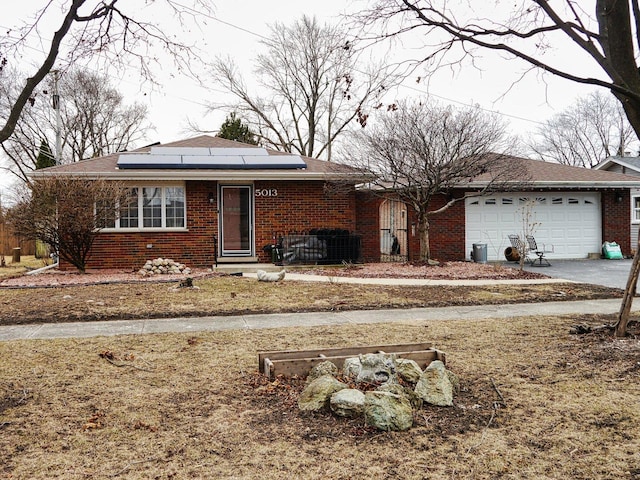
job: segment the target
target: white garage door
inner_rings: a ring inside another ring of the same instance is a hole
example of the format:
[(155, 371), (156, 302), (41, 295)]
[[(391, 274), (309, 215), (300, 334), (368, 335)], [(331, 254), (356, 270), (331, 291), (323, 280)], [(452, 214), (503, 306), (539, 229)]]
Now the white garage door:
[(486, 243), (488, 260), (505, 260), (504, 251), (510, 244), (507, 235), (512, 234), (522, 234), (524, 222), (534, 226), (534, 235), (540, 247), (553, 245), (553, 253), (548, 253), (547, 257), (560, 259), (585, 258), (592, 252), (600, 252), (602, 239), (601, 234), (601, 209), (600, 195), (596, 193), (569, 193), (535, 194), (519, 192), (521, 193), (499, 194), (487, 197), (466, 198), (466, 257), (470, 258), (474, 243)]

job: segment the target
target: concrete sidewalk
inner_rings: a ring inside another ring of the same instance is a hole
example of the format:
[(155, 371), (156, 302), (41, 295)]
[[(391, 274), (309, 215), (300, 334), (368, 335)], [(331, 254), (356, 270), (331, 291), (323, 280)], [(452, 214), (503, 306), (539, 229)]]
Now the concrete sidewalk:
[[(370, 324), (392, 322), (437, 321), (492, 318), (506, 318), (535, 315), (609, 314), (618, 312), (621, 304), (621, 299), (598, 300), (499, 305), (446, 307), (442, 308), (426, 308), (387, 310), (270, 314), (184, 318), (129, 320), (4, 326), (0, 327), (0, 341), (28, 339), (80, 338), (129, 334), (149, 334), (154, 333), (216, 331), (237, 329), (244, 330), (289, 327), (352, 324)], [(640, 311), (640, 306), (635, 303), (632, 311)]]

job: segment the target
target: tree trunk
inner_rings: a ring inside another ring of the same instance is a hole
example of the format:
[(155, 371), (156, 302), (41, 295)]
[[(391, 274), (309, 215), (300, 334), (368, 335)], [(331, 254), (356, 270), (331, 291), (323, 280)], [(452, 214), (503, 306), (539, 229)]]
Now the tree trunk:
[(623, 297), (623, 299), (619, 313), (617, 322), (615, 326), (615, 337), (625, 337), (627, 333), (627, 326), (629, 319), (634, 296), (635, 296), (638, 279), (640, 272), (640, 235), (639, 237), (629, 275)]
[[(615, 85), (622, 85), (634, 92), (640, 92), (640, 80), (635, 59), (633, 31), (630, 19), (629, 3), (625, 1), (609, 0), (597, 0), (596, 5), (596, 15), (599, 26), (599, 36), (598, 40), (608, 61), (609, 68), (603, 67)], [(627, 331), (627, 325), (640, 271), (640, 241), (634, 256), (616, 326), (615, 334), (618, 338), (625, 336)], [(625, 96), (613, 90), (614, 95), (621, 101), (626, 115), (636, 134), (640, 136), (640, 103), (634, 98)]]
[(430, 252), (429, 237), (429, 220), (427, 215), (418, 215), (418, 231), (420, 243), (420, 261), (428, 262), (431, 258)]

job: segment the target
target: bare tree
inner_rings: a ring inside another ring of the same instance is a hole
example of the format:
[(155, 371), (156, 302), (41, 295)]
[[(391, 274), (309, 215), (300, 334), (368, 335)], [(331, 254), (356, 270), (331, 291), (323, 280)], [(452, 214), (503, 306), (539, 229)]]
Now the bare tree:
[(48, 244), (60, 257), (73, 265), (81, 272), (85, 272), (87, 260), (94, 241), (101, 229), (112, 225), (116, 215), (116, 205), (126, 204), (128, 192), (118, 182), (101, 180), (76, 179), (69, 177), (52, 176), (33, 179), (29, 188), (23, 188), (17, 202), (8, 212), (7, 219), (15, 234), (28, 238), (34, 238)]
[(312, 157), (322, 157), (331, 160), (333, 144), (352, 121), (358, 120), (363, 126), (366, 122), (368, 108), (389, 85), (385, 83), (391, 80), (383, 68), (372, 68), (370, 74), (360, 70), (359, 53), (347, 39), (347, 34), (336, 26), (320, 25), (316, 19), (304, 16), (289, 27), (277, 22), (272, 28), (270, 37), (262, 42), (266, 49), (266, 53), (259, 55), (256, 61), (257, 81), (264, 90), (264, 96), (257, 95), (255, 88), (249, 87), (238, 72), (235, 64), (229, 59), (217, 59), (213, 66), (213, 77), (229, 92), (235, 96), (237, 103), (222, 106), (241, 113), (260, 139), (261, 144), (280, 150)]
[[(175, 40), (176, 36), (170, 34), (153, 21), (154, 15), (146, 9), (155, 8), (161, 3), (171, 10), (178, 25), (197, 19), (197, 11), (171, 0), (148, 3), (145, 9), (132, 2), (120, 5), (117, 0), (106, 2), (99, 0), (65, 0), (61, 2), (47, 1), (42, 9), (34, 13), (32, 20), (16, 30), (9, 30), (0, 37), (0, 70), (14, 66), (11, 61), (24, 57), (23, 50), (30, 40), (46, 46), (46, 53), (26, 79), (17, 82), (17, 95), (5, 104), (6, 111), (0, 112), (0, 143), (4, 143), (15, 130), (23, 110), (27, 104), (35, 102), (39, 85), (54, 68), (64, 71), (71, 65), (77, 65), (86, 60), (98, 58), (110, 68), (129, 66), (128, 62), (135, 60), (142, 75), (148, 79), (153, 79), (151, 65), (159, 60), (157, 55), (149, 53), (153, 48), (163, 49), (172, 56), (175, 70), (191, 73), (191, 62), (197, 57), (195, 48)], [(41, 34), (42, 24), (49, 18), (60, 18), (59, 26), (50, 40)], [(194, 0), (200, 8), (208, 9), (208, 1)]]
[[(640, 48), (640, 5), (638, 0), (594, 0), (587, 3), (568, 0), (554, 2), (539, 0), (516, 2), (493, 2), (491, 15), (477, 14), (476, 9), (486, 7), (486, 3), (470, 2), (448, 2), (444, 0), (376, 0), (369, 9), (359, 14), (359, 19), (376, 40), (423, 34), (424, 44), (418, 63), (427, 63), (431, 66), (455, 65), (466, 59), (479, 63), (481, 54), (491, 49), (503, 58), (519, 60), (532, 69), (582, 84), (602, 87), (611, 91), (620, 102), (635, 133), (640, 139), (640, 77), (635, 56)], [(640, 271), (640, 242), (634, 257), (616, 327), (616, 336), (626, 336), (626, 329)], [(561, 49), (571, 61), (563, 61), (561, 56), (544, 54)], [(587, 66), (595, 67), (601, 76), (589, 75)], [(499, 18), (499, 8), (509, 12), (509, 18)]]
[[(433, 263), (429, 242), (430, 217), (445, 211), (457, 202), (464, 200), (465, 196), (481, 195), (491, 190), (513, 188), (517, 183), (517, 174), (502, 153), (506, 145), (505, 126), (497, 117), (475, 109), (455, 110), (451, 107), (419, 102), (400, 102), (356, 135), (348, 150), (353, 153), (349, 163), (371, 173), (373, 178), (370, 183), (373, 191), (386, 192), (391, 191), (415, 211), (420, 242), (420, 260)], [(482, 176), (486, 180), (481, 190), (454, 197), (453, 191), (467, 183), (471, 179)], [(443, 206), (432, 208), (432, 200), (439, 195), (445, 195), (447, 200)]]
[(595, 91), (585, 97), (579, 98), (575, 104), (548, 120), (537, 131), (536, 136), (530, 144), (530, 148), (543, 160), (574, 166), (592, 168), (605, 158), (615, 155), (623, 155), (633, 142), (637, 139), (620, 103), (615, 98), (600, 91)]
[[(61, 145), (62, 149), (60, 163), (69, 163), (88, 158), (96, 157), (128, 149), (141, 139), (149, 127), (146, 122), (147, 108), (140, 104), (125, 105), (123, 97), (112, 85), (108, 77), (84, 70), (74, 69), (61, 78), (59, 87), (61, 100), (59, 104), (61, 121)], [(38, 102), (25, 107), (13, 135), (1, 145), (9, 161), (8, 166), (4, 168), (14, 174), (24, 182), (29, 182), (28, 174), (37, 168), (37, 162), (43, 140), (49, 145), (55, 145), (56, 122), (49, 102)], [(47, 98), (49, 90), (41, 95)]]

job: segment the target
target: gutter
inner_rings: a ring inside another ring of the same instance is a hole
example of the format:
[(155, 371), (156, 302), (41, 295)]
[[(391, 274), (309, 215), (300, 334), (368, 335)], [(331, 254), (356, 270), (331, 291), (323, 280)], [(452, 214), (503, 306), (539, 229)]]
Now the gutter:
[(55, 172), (39, 173), (28, 175), (32, 178), (62, 175), (73, 178), (85, 178), (93, 180), (99, 179), (121, 181), (178, 181), (182, 180), (227, 181), (268, 180), (274, 181), (281, 180), (343, 180), (362, 181), (362, 175), (328, 172), (309, 172), (301, 171), (285, 172), (268, 172), (253, 170), (243, 174), (220, 170), (213, 174), (205, 174), (201, 171), (191, 172), (164, 172), (160, 173), (147, 171), (143, 172), (128, 172), (124, 174), (101, 172), (76, 172), (60, 174)]

